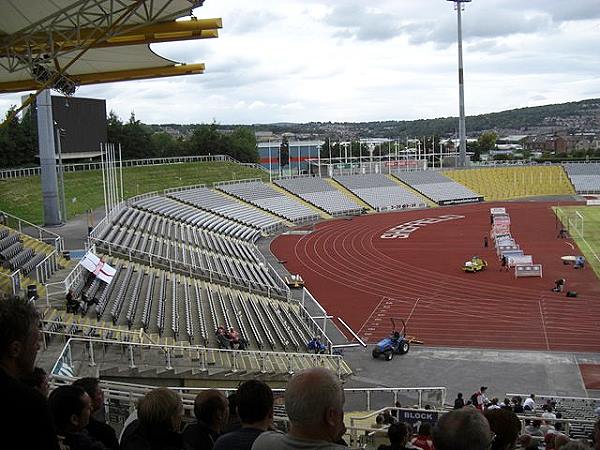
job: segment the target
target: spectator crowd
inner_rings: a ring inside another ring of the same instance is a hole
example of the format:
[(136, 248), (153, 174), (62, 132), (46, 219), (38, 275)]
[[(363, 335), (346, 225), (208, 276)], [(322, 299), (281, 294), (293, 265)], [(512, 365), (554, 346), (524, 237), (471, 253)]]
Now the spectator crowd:
[[(138, 400), (136, 409), (127, 421), (119, 439), (114, 429), (104, 422), (104, 397), (98, 378), (80, 378), (70, 385), (60, 385), (49, 393), (48, 376), (43, 370), (34, 368), (40, 344), (39, 317), (33, 304), (17, 299), (0, 300), (0, 422), (3, 432), (3, 448), (93, 450), (115, 449), (130, 450), (278, 450), (303, 449), (333, 450), (346, 448), (344, 416), (344, 391), (338, 377), (326, 368), (312, 368), (297, 372), (289, 379), (284, 395), (285, 406), (290, 426), (285, 434), (273, 428), (274, 398), (271, 388), (261, 380), (249, 380), (241, 383), (234, 394), (227, 398), (220, 391), (213, 389), (202, 390), (195, 398), (193, 409), (195, 421), (185, 426), (182, 397), (173, 390), (162, 387), (151, 390)], [(559, 413), (551, 402), (538, 407), (534, 394), (526, 399), (486, 399), (487, 387), (483, 386), (467, 400), (459, 393), (451, 411), (440, 414), (437, 424), (422, 422), (414, 434), (411, 425), (398, 420), (397, 410), (389, 411), (376, 421), (376, 426), (389, 437), (389, 444), (380, 445), (379, 450), (510, 450), (518, 446), (526, 450), (536, 450), (544, 447), (549, 450), (590, 450), (587, 442), (572, 440), (562, 433)], [(534, 418), (541, 412), (541, 420), (531, 420), (522, 434), (521, 423), (516, 414), (531, 410)], [(594, 428), (595, 450), (600, 450), (600, 419)]]

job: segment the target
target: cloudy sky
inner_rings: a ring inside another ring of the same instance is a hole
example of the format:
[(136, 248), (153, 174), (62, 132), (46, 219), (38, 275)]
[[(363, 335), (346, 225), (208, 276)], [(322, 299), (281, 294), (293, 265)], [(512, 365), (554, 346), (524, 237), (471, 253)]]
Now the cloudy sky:
[[(444, 0), (259, 0), (206, 0), (205, 5), (194, 12), (198, 18), (221, 17), (224, 24), (218, 39), (154, 45), (153, 50), (166, 57), (188, 63), (205, 62), (207, 71), (203, 75), (157, 80), (117, 83), (80, 88), (76, 96), (106, 98), (108, 109), (127, 119), (132, 111), (145, 123), (195, 123), (216, 121), (222, 124), (288, 122), (402, 120), (458, 115), (456, 16), (452, 3)], [(463, 22), (466, 110), (468, 115), (516, 108), (600, 97), (600, 0), (472, 0), (463, 13)], [(18, 95), (0, 95), (1, 111), (18, 102)]]

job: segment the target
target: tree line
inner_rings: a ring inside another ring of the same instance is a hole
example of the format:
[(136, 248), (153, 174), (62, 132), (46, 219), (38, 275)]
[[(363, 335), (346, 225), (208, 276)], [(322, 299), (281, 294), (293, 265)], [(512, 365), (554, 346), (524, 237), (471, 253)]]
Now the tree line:
[[(107, 128), (108, 142), (121, 144), (123, 159), (138, 159), (164, 157), (226, 154), (241, 162), (255, 163), (259, 160), (254, 132), (251, 128), (240, 126), (227, 130), (220, 130), (217, 123), (195, 125), (192, 134), (186, 138), (182, 137), (176, 138), (164, 132), (155, 132), (151, 127), (140, 122), (133, 112), (128, 121), (124, 122), (111, 110), (107, 119)], [(28, 111), (20, 118), (16, 116), (0, 128), (0, 167), (7, 168), (34, 166), (39, 165), (37, 129), (35, 118)], [(10, 117), (14, 109), (10, 109), (6, 117)]]

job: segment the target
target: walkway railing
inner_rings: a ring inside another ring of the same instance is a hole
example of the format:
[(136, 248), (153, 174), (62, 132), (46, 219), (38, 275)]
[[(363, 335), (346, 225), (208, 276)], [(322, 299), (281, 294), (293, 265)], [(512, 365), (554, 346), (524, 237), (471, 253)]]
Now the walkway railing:
[[(135, 167), (153, 165), (160, 165), (199, 162), (220, 162), (224, 161), (231, 162), (247, 166), (256, 166), (253, 164), (241, 163), (228, 155), (198, 155), (194, 156), (183, 156), (156, 158), (122, 160), (123, 167)], [(7, 179), (31, 176), (39, 176), (41, 173), (41, 167), (27, 167), (25, 168), (17, 168), (0, 170), (0, 179)], [(63, 172), (71, 172), (101, 170), (103, 164), (99, 161), (95, 162), (67, 164), (62, 165)], [(57, 165), (57, 170), (60, 170), (61, 166)]]
[(48, 255), (39, 263), (35, 267), (36, 280), (40, 283), (44, 284), (50, 277), (58, 268), (58, 264), (57, 259), (58, 255), (56, 249)]
[(21, 234), (32, 237), (52, 246), (59, 252), (64, 251), (64, 242), (62, 237), (55, 233), (4, 211), (0, 209), (0, 218), (4, 217), (3, 224), (17, 231)]
[(0, 280), (5, 279), (7, 284), (10, 288), (10, 293), (15, 296), (20, 295), (21, 288), (20, 279), (20, 270), (18, 269), (12, 273), (8, 274), (0, 271)]
[[(254, 372), (258, 374), (283, 373), (281, 369), (290, 374), (307, 366), (316, 367), (327, 367), (334, 371), (340, 378), (345, 375), (345, 363), (342, 356), (317, 354), (220, 349), (180, 344), (160, 344), (104, 339), (89, 335), (85, 337), (72, 337), (68, 339), (54, 365), (51, 374), (61, 375), (68, 371), (75, 377), (77, 364), (85, 362), (90, 366), (96, 366), (97, 362), (96, 350), (102, 349), (101, 358), (106, 359), (109, 348), (116, 348), (120, 356), (125, 349), (128, 367), (133, 369), (142, 364), (147, 367), (163, 370), (173, 370), (175, 365), (180, 370), (195, 370), (208, 375), (209, 369), (218, 369), (232, 374), (239, 373)], [(87, 361), (76, 361), (73, 356), (75, 350), (82, 350), (81, 354)], [(43, 328), (44, 335), (65, 334), (50, 330)], [(165, 358), (157, 362), (156, 351)], [(127, 334), (127, 330), (115, 330), (115, 332)], [(137, 332), (130, 332), (134, 337)], [(64, 324), (72, 327), (74, 324)], [(182, 357), (187, 354), (188, 358)]]

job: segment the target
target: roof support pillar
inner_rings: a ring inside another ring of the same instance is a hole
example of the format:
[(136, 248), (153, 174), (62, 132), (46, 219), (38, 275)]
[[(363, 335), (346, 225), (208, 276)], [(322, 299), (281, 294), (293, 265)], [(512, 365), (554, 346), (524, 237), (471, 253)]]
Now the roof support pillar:
[(51, 95), (49, 89), (46, 89), (37, 96), (37, 121), (38, 133), (39, 153), (41, 169), (41, 176), (43, 203), (44, 226), (60, 225), (61, 221), (59, 210), (55, 147), (54, 130), (54, 125), (52, 111)]

